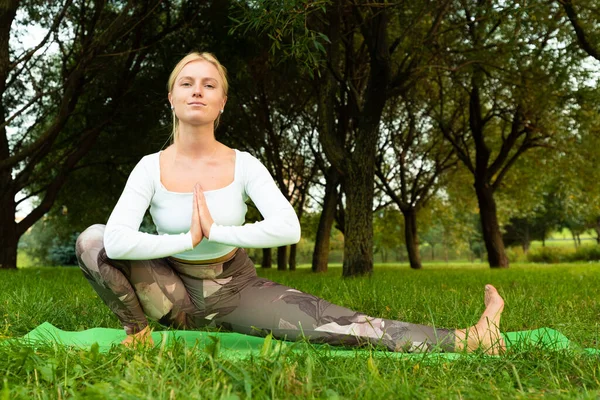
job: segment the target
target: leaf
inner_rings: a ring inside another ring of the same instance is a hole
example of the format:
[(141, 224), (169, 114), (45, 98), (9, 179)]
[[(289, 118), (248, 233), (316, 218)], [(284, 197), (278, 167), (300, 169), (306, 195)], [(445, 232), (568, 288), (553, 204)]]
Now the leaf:
[(321, 39), (330, 44), (331, 44), (331, 42), (327, 35), (324, 34), (320, 32), (317, 32), (317, 34)]
[(204, 351), (208, 354), (214, 359), (218, 359), (217, 358), (219, 354), (220, 346), (220, 338), (216, 336), (209, 336), (209, 337), (212, 341), (212, 343), (210, 343), (205, 347)]
[(260, 354), (261, 357), (266, 357), (269, 355), (271, 347), (271, 343), (273, 338), (272, 334), (268, 334), (265, 338), (263, 344)]
[(326, 389), (324, 394), (328, 400), (337, 400), (341, 398), (339, 394), (335, 391), (332, 389)]
[(10, 391), (7, 378), (4, 378), (2, 391), (0, 394), (0, 400), (9, 400), (10, 396)]
[(379, 372), (376, 364), (374, 359), (373, 358), (371, 354), (367, 362), (368, 371), (369, 370), (372, 376), (379, 376)]
[(316, 49), (321, 52), (324, 53), (326, 53), (326, 51), (322, 44), (319, 41), (315, 40), (314, 39), (313, 43)]
[(98, 359), (99, 353), (99, 344), (96, 342), (92, 344), (90, 350), (90, 359), (94, 361), (95, 361)]

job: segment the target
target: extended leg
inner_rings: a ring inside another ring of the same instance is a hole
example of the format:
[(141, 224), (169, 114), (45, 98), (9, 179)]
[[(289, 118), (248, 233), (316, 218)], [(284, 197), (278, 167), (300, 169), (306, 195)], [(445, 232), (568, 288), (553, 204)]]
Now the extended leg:
[(506, 346), (499, 329), (501, 315), (504, 308), (504, 301), (495, 288), (491, 285), (486, 285), (484, 301), (486, 308), (477, 324), (466, 329), (459, 329), (455, 331), (456, 335), (456, 349), (471, 351), (480, 349), (490, 354), (499, 354), (505, 350)]
[[(275, 337), (291, 340), (296, 340), (304, 336), (312, 341), (334, 344), (359, 345), (367, 343), (380, 344), (393, 351), (427, 351), (436, 348), (445, 351), (454, 351), (455, 337), (453, 330), (436, 329), (427, 326), (373, 317), (338, 306), (312, 295), (260, 278), (254, 277), (238, 291), (238, 299), (231, 303), (220, 301), (213, 305), (210, 297), (206, 299), (207, 307), (211, 305), (217, 314), (214, 319), (217, 324), (237, 332), (256, 335), (262, 335), (272, 332)], [(228, 314), (219, 316), (219, 308), (227, 308)]]

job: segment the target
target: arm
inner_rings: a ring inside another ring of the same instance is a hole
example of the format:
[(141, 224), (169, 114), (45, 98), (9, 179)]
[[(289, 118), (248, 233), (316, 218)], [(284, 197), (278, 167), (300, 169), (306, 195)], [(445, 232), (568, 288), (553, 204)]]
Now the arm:
[(151, 172), (149, 171), (148, 158), (144, 158), (136, 166), (129, 177), (124, 190), (117, 203), (107, 223), (104, 236), (104, 244), (107, 255), (113, 259), (124, 259), (131, 260), (160, 258), (193, 249), (191, 233), (175, 235), (157, 235), (140, 232), (139, 229), (144, 215), (150, 204), (154, 191), (154, 185)]
[(300, 239), (300, 225), (297, 215), (288, 200), (284, 197), (266, 168), (255, 157), (239, 154), (245, 157), (243, 166), (245, 190), (248, 195), (254, 202), (264, 219), (263, 221), (241, 226), (223, 226), (213, 223), (210, 227), (208, 240), (228, 245), (249, 248), (262, 248), (275, 247), (297, 243)]

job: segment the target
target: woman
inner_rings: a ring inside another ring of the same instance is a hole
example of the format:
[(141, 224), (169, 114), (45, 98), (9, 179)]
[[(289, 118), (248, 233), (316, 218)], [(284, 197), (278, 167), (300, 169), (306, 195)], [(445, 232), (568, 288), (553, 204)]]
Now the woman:
[[(132, 171), (125, 188), (106, 225), (94, 225), (81, 234), (76, 245), (79, 264), (87, 278), (103, 300), (119, 318), (127, 334), (124, 344), (152, 342), (147, 317), (166, 325), (190, 329), (213, 326), (241, 333), (260, 335), (272, 332), (275, 337), (294, 340), (304, 336), (314, 341), (350, 345), (367, 343), (382, 344), (395, 351), (421, 351), (436, 348), (443, 351), (473, 350), (480, 347), (490, 353), (497, 353), (505, 348), (498, 327), (504, 303), (495, 288), (487, 284), (485, 299), (486, 309), (477, 325), (461, 330), (448, 330), (367, 316), (258, 277), (254, 267), (243, 248), (270, 248), (299, 242), (300, 225), (292, 207), (278, 189), (268, 171), (258, 160), (247, 153), (232, 149), (216, 141), (214, 132), (226, 104), (228, 85), (225, 68), (210, 53), (191, 53), (182, 59), (172, 71), (168, 84), (168, 96), (173, 116), (173, 144), (163, 151), (144, 157)], [(243, 225), (247, 198), (251, 198), (265, 219), (261, 222)], [(148, 207), (159, 235), (140, 233), (139, 226)]]

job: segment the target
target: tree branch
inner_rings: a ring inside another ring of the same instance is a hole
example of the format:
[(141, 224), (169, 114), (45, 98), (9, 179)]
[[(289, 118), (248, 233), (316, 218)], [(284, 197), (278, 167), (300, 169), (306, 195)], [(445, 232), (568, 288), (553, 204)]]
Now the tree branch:
[(574, 8), (571, 0), (557, 0), (563, 7), (572, 26), (574, 30), (579, 44), (582, 49), (595, 59), (600, 60), (600, 51), (588, 40), (588, 36), (581, 25), (579, 21), (577, 13)]

